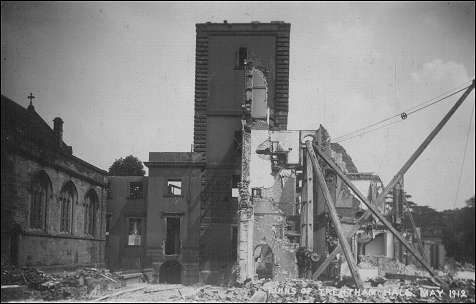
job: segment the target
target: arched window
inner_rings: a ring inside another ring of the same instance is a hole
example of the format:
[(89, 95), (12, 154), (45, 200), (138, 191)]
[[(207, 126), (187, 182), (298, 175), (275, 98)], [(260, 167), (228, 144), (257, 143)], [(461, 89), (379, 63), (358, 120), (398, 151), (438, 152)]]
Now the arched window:
[(268, 94), (268, 87), (265, 76), (259, 69), (253, 68), (252, 73), (252, 100), (251, 117), (259, 119), (267, 119), (268, 113), (268, 106), (267, 102)]
[(85, 234), (94, 235), (96, 234), (96, 227), (97, 217), (99, 205), (99, 201), (96, 193), (94, 190), (90, 190), (86, 195), (85, 199), (84, 218), (84, 230)]
[(72, 182), (67, 182), (63, 187), (61, 191), (59, 199), (60, 207), (60, 231), (70, 233), (72, 232), (72, 221), (73, 215), (72, 217), (73, 204), (77, 199), (77, 192), (75, 187)]
[(48, 175), (44, 171), (40, 171), (32, 180), (31, 192), (30, 213), (30, 228), (37, 229), (45, 229), (46, 225), (46, 213), (49, 197), (51, 193), (51, 184)]

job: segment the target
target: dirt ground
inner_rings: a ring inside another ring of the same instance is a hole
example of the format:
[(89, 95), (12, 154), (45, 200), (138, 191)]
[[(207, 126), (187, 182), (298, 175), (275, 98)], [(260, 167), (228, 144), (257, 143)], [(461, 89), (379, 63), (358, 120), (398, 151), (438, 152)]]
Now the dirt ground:
[(124, 293), (117, 296), (110, 297), (103, 300), (98, 301), (98, 299), (93, 300), (90, 302), (156, 302), (160, 303), (169, 302), (188, 302), (185, 297), (193, 296), (197, 289), (197, 287), (191, 286), (186, 286), (179, 284), (157, 284), (137, 283), (139, 284), (129, 285), (123, 288), (115, 290), (113, 294), (126, 290), (131, 290), (144, 287), (144, 289), (141, 289)]

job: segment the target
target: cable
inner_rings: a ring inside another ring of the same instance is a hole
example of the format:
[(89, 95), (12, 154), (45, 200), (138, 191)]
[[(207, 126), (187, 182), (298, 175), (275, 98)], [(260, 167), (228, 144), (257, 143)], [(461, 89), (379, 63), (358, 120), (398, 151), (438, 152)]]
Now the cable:
[[(344, 135), (336, 137), (333, 141), (341, 141), (345, 138), (349, 136), (355, 137), (354, 134), (367, 129), (399, 116), (403, 118), (401, 119), (403, 120), (407, 118), (409, 114), (412, 114), (421, 110), (434, 104), (442, 101), (468, 88), (469, 87), (464, 87), (466, 88), (461, 89), (435, 101), (430, 104), (426, 105), (425, 104), (447, 93), (448, 91), (440, 95), (422, 103), (411, 108), (405, 111), (410, 111), (409, 113), (403, 112), (389, 117), (372, 124), (367, 126), (348, 133)], [(419, 108), (417, 108), (421, 106), (423, 107)], [(459, 87), (462, 85), (458, 86)]]
[(396, 120), (398, 121), (391, 122), (385, 125), (360, 133), (354, 135), (350, 137), (345, 138), (337, 141), (333, 141), (333, 143), (338, 143), (350, 140), (350, 139), (361, 136), (365, 134), (370, 133), (395, 124), (404, 122), (402, 121), (404, 120)]
[(444, 100), (462, 91), (463, 91), (470, 87), (468, 86), (466, 87), (454, 92), (455, 93), (450, 94), (445, 97), (435, 101), (429, 104), (415, 110), (408, 112), (407, 115), (409, 115), (417, 112), (435, 104)]
[[(462, 91), (466, 90), (469, 86), (463, 88), (445, 96), (436, 100), (428, 104), (431, 101), (438, 97), (433, 98), (425, 102), (413, 107), (406, 111), (410, 112), (403, 112), (399, 114), (396, 114), (392, 116), (370, 125), (359, 129), (349, 133), (335, 138), (332, 142), (341, 142), (349, 140), (358, 136), (372, 132), (399, 122), (403, 122), (410, 115), (427, 108), (440, 102), (445, 100)], [(403, 119), (385, 125), (383, 126), (366, 131), (369, 128), (380, 124), (396, 117), (399, 116)]]
[(458, 199), (460, 188), (463, 173), (464, 169), (464, 165), (466, 156), (467, 148), (469, 140), (471, 128), (471, 124), (473, 117), (475, 108), (475, 104), (473, 103), (472, 113), (470, 119), (469, 124), (466, 135), (466, 140), (464, 149), (463, 156), (461, 164), (456, 193), (453, 205), (453, 209), (455, 209), (457, 199)]
[[(458, 93), (467, 88), (467, 85), (466, 87), (441, 98), (433, 102), (432, 101), (464, 85), (472, 81), (467, 81), (462, 84), (458, 86), (444, 92), (436, 97), (430, 99), (412, 107), (408, 109), (403, 112), (393, 115), (381, 120), (364, 127), (358, 129), (343, 135), (335, 137), (333, 141), (340, 141), (345, 138), (348, 137), (372, 127), (375, 126), (399, 116), (403, 119), (407, 118), (408, 114), (412, 114), (432, 105), (448, 98)], [(430, 102), (430, 104), (426, 104)]]

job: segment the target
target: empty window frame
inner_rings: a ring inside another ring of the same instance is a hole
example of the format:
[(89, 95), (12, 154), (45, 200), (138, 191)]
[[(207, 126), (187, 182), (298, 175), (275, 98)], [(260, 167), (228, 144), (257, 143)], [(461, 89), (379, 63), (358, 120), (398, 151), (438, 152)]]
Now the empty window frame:
[(262, 189), (260, 188), (252, 188), (252, 198), (262, 198)]
[(110, 231), (111, 220), (112, 216), (111, 214), (107, 214), (106, 216), (106, 220), (105, 235), (108, 236)]
[(181, 242), (180, 237), (180, 217), (175, 216), (171, 217), (165, 217), (166, 223), (166, 232), (165, 251), (165, 255), (176, 255), (180, 253)]
[(46, 214), (48, 199), (50, 193), (51, 185), (47, 176), (45, 172), (40, 172), (32, 181), (31, 195), (30, 210), (30, 228), (37, 229), (45, 229), (45, 224)]
[(236, 261), (238, 257), (238, 227), (236, 226), (231, 226), (231, 243), (232, 241), (231, 248), (231, 257), (233, 261)]
[(181, 180), (173, 179), (169, 179), (167, 182), (167, 194), (171, 196), (181, 196), (182, 194), (182, 182)]
[(68, 182), (62, 189), (59, 197), (60, 207), (60, 232), (72, 233), (72, 220), (73, 216), (72, 214), (73, 208), (73, 202), (76, 201), (77, 195), (76, 189), (72, 182)]
[(106, 189), (107, 199), (111, 199), (113, 198), (112, 196), (112, 192), (111, 185), (109, 182), (106, 186), (105, 191)]
[(252, 97), (252, 101), (251, 114), (253, 118), (262, 119), (266, 119), (268, 115), (268, 107), (267, 102), (268, 92), (266, 79), (262, 71), (253, 68), (252, 73), (252, 89), (251, 93)]
[(246, 47), (240, 47), (238, 51), (237, 56), (236, 69), (244, 69), (244, 68), (247, 63), (248, 54), (247, 49)]
[(128, 246), (141, 246), (142, 244), (142, 237), (143, 223), (143, 219), (141, 218), (128, 218)]
[(239, 196), (239, 189), (241, 177), (240, 175), (232, 175), (232, 197), (234, 198), (238, 198)]
[(85, 234), (94, 236), (96, 233), (96, 226), (99, 203), (99, 201), (96, 193), (92, 190), (88, 192), (85, 198), (84, 209), (84, 230)]
[(129, 185), (129, 199), (142, 199), (143, 197), (143, 183), (141, 182), (130, 182)]

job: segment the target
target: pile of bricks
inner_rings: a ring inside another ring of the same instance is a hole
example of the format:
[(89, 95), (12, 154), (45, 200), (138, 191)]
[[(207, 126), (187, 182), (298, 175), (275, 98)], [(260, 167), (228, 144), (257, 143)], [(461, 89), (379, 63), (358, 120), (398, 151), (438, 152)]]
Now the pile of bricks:
[[(2, 275), (1, 279), (2, 287), (2, 300), (8, 300), (9, 295), (6, 291), (8, 286), (20, 286), (24, 287), (22, 294), (15, 292), (15, 298), (40, 298), (44, 300), (79, 299), (91, 298), (99, 295), (108, 290), (118, 288), (123, 286), (121, 280), (106, 270), (102, 269), (88, 268), (82, 268), (72, 272), (54, 273), (46, 273), (31, 267), (25, 267), (19, 268), (7, 265), (2, 268)], [(18, 291), (18, 288), (13, 289)]]

